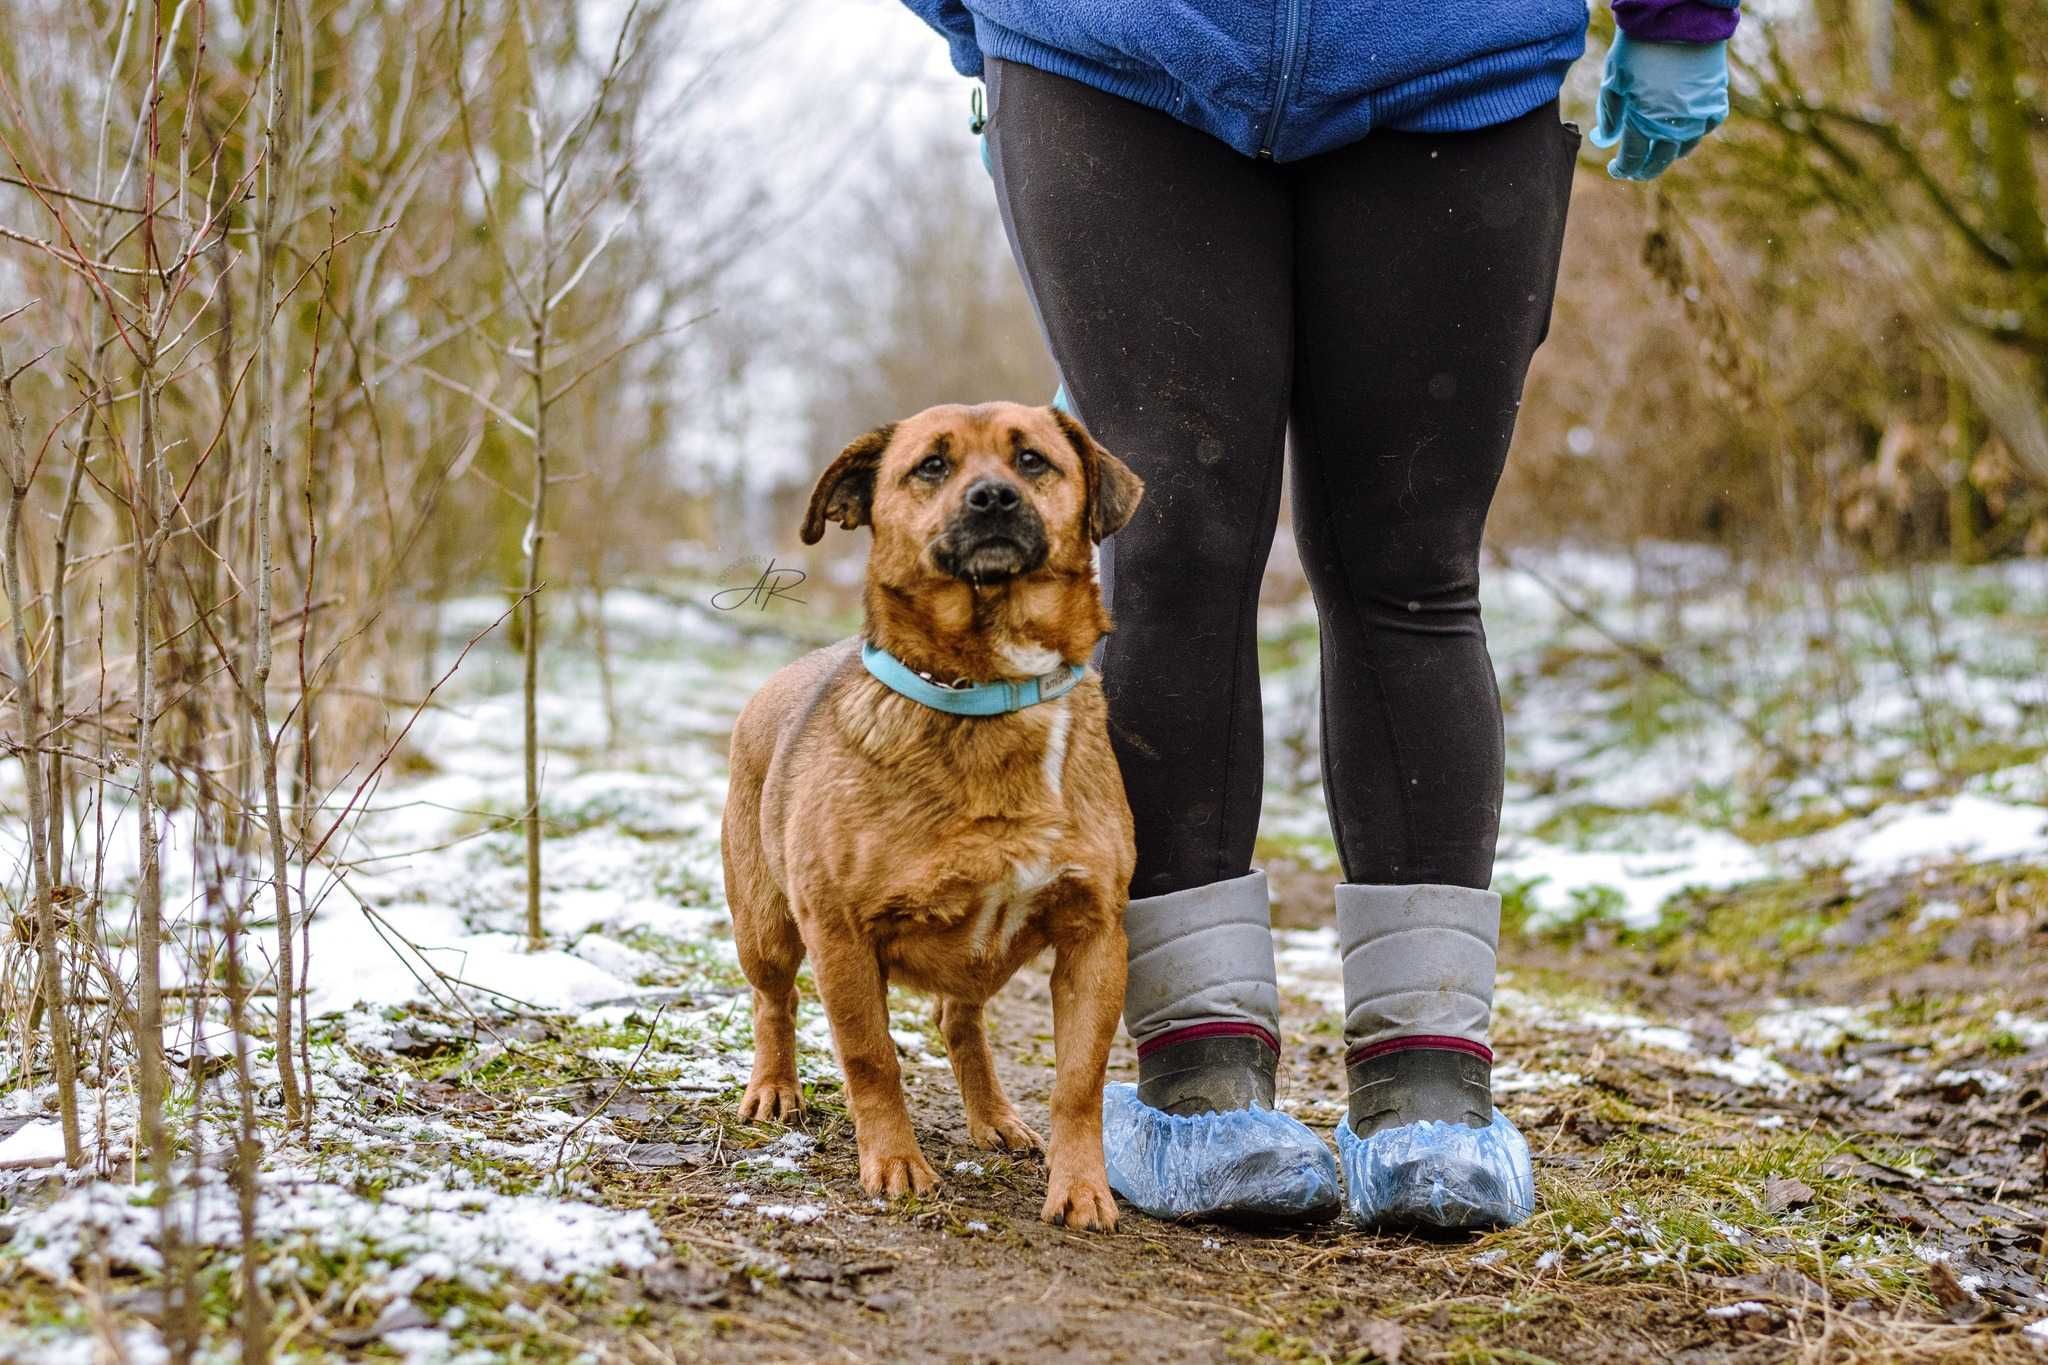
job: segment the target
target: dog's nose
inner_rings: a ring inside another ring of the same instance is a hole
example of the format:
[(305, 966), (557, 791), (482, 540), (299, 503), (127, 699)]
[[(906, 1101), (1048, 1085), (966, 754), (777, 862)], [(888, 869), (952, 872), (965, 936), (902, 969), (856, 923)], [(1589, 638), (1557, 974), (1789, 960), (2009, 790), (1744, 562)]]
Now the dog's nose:
[(979, 480), (968, 488), (964, 496), (965, 505), (971, 512), (984, 513), (1015, 510), (1021, 502), (1019, 490), (1009, 481), (992, 477)]

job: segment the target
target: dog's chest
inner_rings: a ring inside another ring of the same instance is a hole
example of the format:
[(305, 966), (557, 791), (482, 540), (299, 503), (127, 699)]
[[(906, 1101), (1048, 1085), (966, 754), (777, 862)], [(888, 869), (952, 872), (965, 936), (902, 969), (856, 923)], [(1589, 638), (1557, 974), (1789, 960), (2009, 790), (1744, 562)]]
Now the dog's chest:
[(907, 900), (885, 937), (884, 957), (904, 982), (968, 998), (986, 998), (1022, 964), (1052, 941), (1052, 921), (1072, 885), (1061, 885), (1069, 878), (1086, 876), (1083, 868), (1056, 858), (1053, 839), (1035, 840), (1030, 848), (1000, 860), (986, 875), (958, 877)]
[(1057, 867), (1045, 856), (1013, 860), (1004, 876), (982, 890), (966, 928), (967, 949), (978, 960), (995, 961), (1006, 960), (1016, 945), (1018, 937), (1031, 923), (1041, 907), (1042, 893), (1064, 874), (1075, 869)]
[[(913, 817), (886, 836), (862, 839), (831, 880), (882, 951), (894, 978), (966, 997), (983, 996), (1054, 939), (1062, 906), (1077, 900), (1096, 880), (1094, 842), (1082, 836), (1093, 813), (1087, 783), (1070, 781), (1070, 770), (1087, 741), (1086, 718), (1069, 695), (1045, 704), (995, 730), (969, 732), (978, 746), (959, 746), (959, 732), (940, 728), (953, 743), (933, 745), (930, 717), (885, 703), (867, 737), (872, 745), (888, 745), (897, 758), (892, 771), (912, 774), (908, 783), (874, 788), (863, 813), (907, 808)], [(898, 741), (889, 727), (913, 727)]]

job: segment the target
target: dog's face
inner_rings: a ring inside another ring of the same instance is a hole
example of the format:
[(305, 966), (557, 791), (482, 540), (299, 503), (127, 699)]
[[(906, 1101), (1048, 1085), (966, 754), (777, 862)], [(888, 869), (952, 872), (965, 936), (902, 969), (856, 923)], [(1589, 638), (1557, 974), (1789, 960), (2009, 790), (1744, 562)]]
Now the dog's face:
[(804, 543), (816, 543), (830, 519), (849, 529), (866, 524), (874, 530), (870, 577), (903, 589), (936, 579), (958, 580), (976, 588), (994, 587), (1044, 571), (1065, 575), (1080, 572), (1090, 563), (1090, 547), (1129, 521), (1143, 484), (1124, 464), (1099, 446), (1076, 421), (1055, 409), (994, 402), (974, 407), (938, 406), (867, 434), (846, 447), (816, 485), (802, 531)]

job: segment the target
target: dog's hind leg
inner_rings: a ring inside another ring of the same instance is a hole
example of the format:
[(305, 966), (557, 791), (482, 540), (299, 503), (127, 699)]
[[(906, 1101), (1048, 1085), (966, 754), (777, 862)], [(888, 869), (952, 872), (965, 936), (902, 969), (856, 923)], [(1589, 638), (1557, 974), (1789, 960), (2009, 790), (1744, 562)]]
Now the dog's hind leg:
[(783, 897), (778, 892), (748, 915), (735, 915), (735, 945), (744, 972), (752, 987), (754, 1050), (752, 1073), (739, 1109), (741, 1119), (791, 1122), (801, 1114), (801, 1094), (796, 1069), (795, 1013), (798, 1000), (795, 979), (804, 957), (803, 943)]
[(970, 1139), (980, 1148), (1016, 1150), (1042, 1150), (1041, 1137), (1022, 1121), (1002, 1088), (996, 1073), (986, 1033), (982, 1003), (942, 996), (937, 1007), (938, 1022), (961, 1095)]
[(804, 958), (804, 946), (787, 899), (776, 882), (761, 845), (759, 772), (764, 763), (748, 742), (751, 737), (743, 727), (735, 734), (732, 781), (723, 821), (722, 854), (724, 881), (738, 959), (753, 990), (754, 1063), (740, 1109), (741, 1119), (789, 1122), (800, 1116), (801, 1098), (795, 1063), (796, 976)]

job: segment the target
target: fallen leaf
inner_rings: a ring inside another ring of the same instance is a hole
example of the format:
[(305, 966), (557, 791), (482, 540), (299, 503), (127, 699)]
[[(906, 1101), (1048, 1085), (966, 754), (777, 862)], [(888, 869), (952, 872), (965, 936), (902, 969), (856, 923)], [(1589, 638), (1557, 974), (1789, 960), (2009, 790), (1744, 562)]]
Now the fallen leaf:
[(1615, 1124), (1576, 1111), (1566, 1120), (1565, 1129), (1592, 1146), (1598, 1147), (1603, 1146), (1613, 1138), (1619, 1129)]
[(683, 1265), (670, 1259), (648, 1268), (641, 1275), (642, 1288), (650, 1297), (690, 1307), (715, 1307), (725, 1302), (729, 1294), (729, 1278), (724, 1272), (702, 1264)]
[(393, 1027), (387, 1050), (397, 1055), (419, 1058), (437, 1056), (455, 1049), (460, 1044), (445, 1037), (435, 1036), (415, 1031), (403, 1024)]
[(707, 1143), (640, 1142), (624, 1144), (613, 1152), (614, 1159), (631, 1167), (648, 1169), (703, 1165), (709, 1160), (713, 1148)]
[(1800, 1180), (1781, 1177), (1772, 1177), (1765, 1182), (1763, 1204), (1766, 1210), (1773, 1213), (1781, 1213), (1793, 1208), (1809, 1206), (1815, 1202), (1816, 1194), (1812, 1187)]
[(1399, 1365), (1406, 1342), (1406, 1329), (1399, 1323), (1389, 1319), (1372, 1319), (1360, 1324), (1355, 1333), (1355, 1344), (1365, 1360), (1383, 1362), (1383, 1365)]
[(1930, 1288), (1937, 1302), (1952, 1318), (1974, 1308), (1977, 1301), (1976, 1296), (1963, 1286), (1946, 1260), (1934, 1260), (1927, 1263)]
[(431, 1326), (434, 1321), (417, 1307), (410, 1298), (400, 1298), (389, 1302), (370, 1327), (359, 1329), (344, 1329), (327, 1332), (328, 1338), (341, 1346), (354, 1346), (365, 1345), (393, 1332)]
[(1775, 1265), (1761, 1271), (1740, 1276), (1702, 1276), (1702, 1282), (1713, 1288), (1747, 1299), (1761, 1299), (1798, 1304), (1810, 1303), (1823, 1304), (1829, 1302), (1825, 1288), (1805, 1275), (1787, 1266)]

